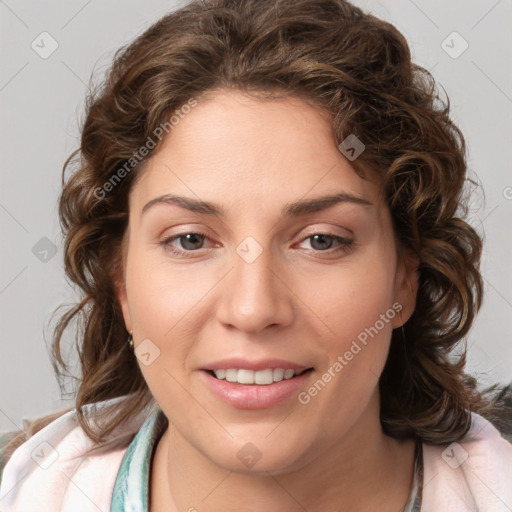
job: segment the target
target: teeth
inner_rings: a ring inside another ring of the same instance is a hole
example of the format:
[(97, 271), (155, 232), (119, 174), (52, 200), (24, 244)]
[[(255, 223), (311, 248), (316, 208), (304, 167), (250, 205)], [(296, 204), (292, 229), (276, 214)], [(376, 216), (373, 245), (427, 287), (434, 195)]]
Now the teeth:
[(288, 369), (284, 371), (284, 379), (288, 379), (294, 376), (294, 371), (290, 369)]
[(283, 380), (285, 372), (286, 371), (280, 368), (278, 368), (273, 370), (273, 380), (276, 382)]
[(226, 377), (226, 373), (227, 373), (225, 369), (215, 370), (215, 375), (216, 375), (218, 379), (225, 379)]
[[(254, 383), (260, 385), (267, 385), (273, 383), (273, 370), (271, 369), (261, 370), (263, 371), (252, 372), (250, 373), (254, 373)], [(241, 371), (243, 370), (239, 370), (239, 374)]]
[(235, 369), (227, 369), (226, 372), (226, 380), (229, 382), (237, 382), (237, 377), (238, 371)]
[(216, 377), (221, 380), (225, 379), (229, 382), (244, 384), (269, 385), (274, 382), (278, 382), (289, 379), (295, 376), (295, 371), (292, 369), (287, 369), (277, 368), (275, 369), (267, 369), (256, 371), (245, 369), (223, 369), (213, 370)]
[(237, 374), (237, 379), (238, 383), (245, 384), (254, 384), (255, 380), (255, 372), (254, 372), (250, 370), (240, 369)]

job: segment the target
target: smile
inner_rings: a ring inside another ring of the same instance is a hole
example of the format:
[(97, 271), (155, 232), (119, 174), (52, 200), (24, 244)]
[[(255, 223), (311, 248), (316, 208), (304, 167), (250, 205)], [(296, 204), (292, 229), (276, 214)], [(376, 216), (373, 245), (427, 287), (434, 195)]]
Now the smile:
[(248, 369), (238, 369), (231, 368), (227, 369), (219, 369), (211, 371), (218, 380), (225, 380), (229, 382), (248, 385), (270, 385), (272, 383), (290, 379), (307, 371), (297, 372), (293, 369), (271, 368), (256, 371)]
[(239, 409), (267, 409), (275, 407), (297, 396), (299, 392), (305, 388), (313, 373), (313, 367), (299, 370), (276, 368), (271, 369), (253, 370), (230, 368), (224, 369), (220, 368), (213, 370), (204, 370), (200, 372), (208, 389), (219, 400), (227, 405)]

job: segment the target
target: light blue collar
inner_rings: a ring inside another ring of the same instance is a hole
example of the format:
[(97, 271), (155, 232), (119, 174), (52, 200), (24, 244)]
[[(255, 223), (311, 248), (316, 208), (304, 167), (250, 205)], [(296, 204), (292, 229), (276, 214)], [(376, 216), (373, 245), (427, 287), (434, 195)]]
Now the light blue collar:
[(164, 431), (167, 425), (167, 420), (161, 409), (158, 409), (146, 420), (128, 447), (122, 460), (114, 485), (111, 504), (111, 512), (148, 512), (149, 478), (153, 450)]

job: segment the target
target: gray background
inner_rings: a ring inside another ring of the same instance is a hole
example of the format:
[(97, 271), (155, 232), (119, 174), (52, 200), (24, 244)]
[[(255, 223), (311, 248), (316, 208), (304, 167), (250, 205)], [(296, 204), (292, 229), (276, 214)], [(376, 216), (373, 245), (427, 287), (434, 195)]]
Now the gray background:
[[(58, 304), (73, 302), (77, 297), (65, 279), (62, 260), (62, 243), (56, 208), (63, 161), (78, 145), (78, 124), (83, 115), (84, 97), (91, 73), (100, 78), (116, 49), (133, 38), (168, 11), (183, 3), (159, 0), (129, 1), (70, 0), (54, 1), (0, 0), (0, 150), (1, 160), (0, 213), (1, 246), (0, 284), (1, 345), (0, 362), (0, 430), (20, 429), (22, 417), (33, 418), (63, 406), (51, 367), (47, 346), (51, 339), (51, 315)], [(479, 377), (483, 384), (512, 380), (512, 263), (512, 174), (509, 167), (512, 156), (512, 91), (511, 42), (512, 0), (396, 0), (368, 1), (358, 0), (356, 4), (395, 24), (408, 38), (416, 61), (431, 71), (450, 96), (453, 116), (467, 137), (471, 175), (481, 181), (485, 194), (477, 193), (472, 203), (471, 222), (487, 238), (482, 266), (486, 288), (484, 305), (469, 337), (469, 370)], [(46, 30), (57, 43), (57, 50), (44, 60), (31, 46), (33, 40), (43, 52), (51, 49), (51, 40), (40, 34)], [(469, 46), (465, 52), (453, 59), (464, 48), (465, 40)], [(70, 328), (67, 339), (74, 334)]]

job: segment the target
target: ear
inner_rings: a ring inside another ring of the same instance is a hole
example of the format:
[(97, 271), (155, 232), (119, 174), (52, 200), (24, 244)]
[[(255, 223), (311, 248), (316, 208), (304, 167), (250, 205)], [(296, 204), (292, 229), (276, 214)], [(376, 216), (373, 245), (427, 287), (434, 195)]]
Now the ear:
[(132, 332), (133, 330), (129, 309), (127, 297), (126, 287), (124, 283), (123, 284), (116, 286), (116, 293), (123, 315), (126, 328), (128, 332)]
[(402, 249), (398, 251), (398, 258), (397, 269), (395, 277), (395, 294), (394, 301), (401, 306), (400, 314), (394, 317), (392, 324), (393, 328), (401, 327), (411, 316), (415, 309), (419, 280), (418, 265), (419, 267), (419, 259), (416, 254), (409, 250)]
[(122, 311), (126, 328), (128, 332), (132, 332), (133, 330), (129, 308), (126, 287), (126, 267), (128, 243), (128, 234), (125, 234), (121, 243), (121, 253), (120, 264), (116, 269), (116, 277), (114, 281), (114, 286), (117, 299)]

